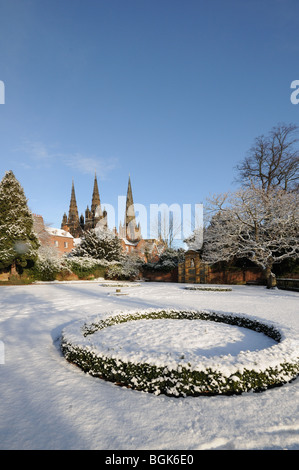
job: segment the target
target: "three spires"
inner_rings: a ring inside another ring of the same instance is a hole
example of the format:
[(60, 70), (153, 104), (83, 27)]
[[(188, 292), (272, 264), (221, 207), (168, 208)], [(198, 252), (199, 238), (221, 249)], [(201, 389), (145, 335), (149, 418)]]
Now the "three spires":
[[(94, 228), (100, 224), (107, 228), (107, 211), (102, 211), (98, 186), (97, 178), (95, 173), (94, 183), (92, 196), (91, 209), (87, 206), (85, 213), (85, 220), (83, 214), (79, 217), (74, 185), (74, 181), (72, 181), (71, 197), (68, 216), (64, 213), (62, 221), (61, 228), (67, 228), (72, 235), (76, 238), (82, 237), (83, 232)], [(130, 175), (129, 177), (128, 186), (127, 190), (126, 207), (124, 225), (120, 224), (119, 231), (119, 235), (121, 238), (125, 238), (132, 242), (138, 242), (141, 238), (140, 224), (136, 225), (136, 221)]]

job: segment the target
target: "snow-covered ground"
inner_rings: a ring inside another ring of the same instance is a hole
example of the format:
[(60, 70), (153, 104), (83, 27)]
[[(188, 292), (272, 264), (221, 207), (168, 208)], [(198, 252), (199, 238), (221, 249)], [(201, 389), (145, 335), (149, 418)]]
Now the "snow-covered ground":
[[(138, 286), (121, 288), (122, 295), (113, 295), (117, 291), (112, 287), (105, 287), (100, 282), (59, 283), (0, 287), (0, 341), (4, 349), (4, 364), (0, 364), (0, 449), (90, 449), (123, 450), (158, 449), (164, 450), (225, 449), (282, 449), (299, 450), (299, 379), (283, 386), (259, 393), (246, 393), (236, 396), (226, 396), (175, 398), (135, 391), (92, 377), (66, 361), (59, 351), (59, 339), (62, 329), (72, 322), (96, 315), (104, 317), (116, 313), (155, 307), (203, 309), (244, 314), (280, 324), (299, 336), (298, 293), (278, 290), (269, 291), (263, 287), (233, 286), (232, 291), (222, 292), (185, 290), (182, 284), (142, 283)], [(205, 349), (221, 348), (233, 354), (238, 352), (238, 342), (241, 348), (266, 348), (271, 346), (260, 333), (256, 337), (246, 336), (235, 327), (223, 326), (207, 331), (208, 321), (198, 326), (198, 333), (207, 335), (198, 346)], [(136, 342), (135, 348), (146, 344), (154, 349), (167, 348), (181, 354), (184, 344), (183, 338), (187, 340), (193, 354), (197, 347), (191, 323), (180, 331), (176, 328), (167, 342), (161, 328), (161, 342), (157, 341), (157, 322), (153, 331), (155, 344), (150, 342), (149, 323), (147, 341)], [(133, 326), (139, 330), (130, 330), (130, 335), (142, 334), (140, 323)], [(109, 343), (121, 335), (120, 328), (115, 336), (109, 336)], [(125, 337), (123, 347), (129, 347)]]

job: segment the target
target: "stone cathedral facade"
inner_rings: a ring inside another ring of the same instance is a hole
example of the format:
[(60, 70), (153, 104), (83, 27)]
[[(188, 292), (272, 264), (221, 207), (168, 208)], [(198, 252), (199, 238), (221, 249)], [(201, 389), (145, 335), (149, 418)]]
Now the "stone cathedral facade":
[[(153, 261), (158, 259), (161, 253), (166, 248), (161, 240), (149, 239), (142, 239), (140, 224), (136, 220), (131, 182), (129, 175), (126, 200), (126, 207), (125, 211), (124, 222), (119, 224), (119, 232), (114, 228), (114, 233), (120, 238), (122, 246), (124, 252), (129, 253), (135, 253), (147, 261)], [(107, 228), (107, 211), (102, 210), (98, 185), (96, 174), (95, 175), (92, 195), (91, 206), (86, 208), (84, 217), (83, 213), (79, 216), (75, 192), (74, 182), (72, 182), (71, 195), (68, 214), (64, 213), (61, 225), (61, 229), (67, 231), (75, 238), (79, 238), (83, 237), (85, 232), (94, 228), (100, 225)]]
[[(74, 182), (72, 182), (71, 196), (68, 214), (64, 213), (61, 225), (62, 229), (69, 231), (74, 238), (80, 238), (84, 233), (84, 232), (92, 229), (100, 225), (107, 228), (107, 211), (102, 210), (96, 174), (95, 174), (92, 198), (90, 209), (88, 205), (85, 211), (85, 218), (83, 214), (79, 215), (75, 192)], [(137, 242), (142, 238), (140, 224), (136, 224), (136, 218), (135, 214), (132, 189), (131, 182), (129, 177), (127, 192), (124, 224), (120, 223), (118, 236), (121, 238), (127, 239), (131, 242)]]
[(94, 228), (100, 223), (107, 227), (107, 214), (106, 210), (102, 211), (98, 186), (96, 174), (95, 174), (93, 190), (92, 196), (91, 207), (87, 206), (85, 213), (85, 218), (83, 214), (79, 215), (75, 192), (74, 182), (72, 182), (71, 196), (68, 215), (64, 213), (61, 225), (62, 229), (69, 231), (74, 238), (80, 238), (83, 234), (86, 231)]

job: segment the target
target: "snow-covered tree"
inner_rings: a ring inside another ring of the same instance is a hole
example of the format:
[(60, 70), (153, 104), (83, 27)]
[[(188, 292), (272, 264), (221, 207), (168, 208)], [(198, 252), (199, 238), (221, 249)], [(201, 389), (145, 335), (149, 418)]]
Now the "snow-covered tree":
[(113, 261), (119, 261), (122, 254), (122, 250), (120, 241), (118, 237), (111, 231), (107, 228), (100, 226), (86, 232), (85, 233), (80, 244), (72, 251), (71, 256), (87, 257), (100, 260)]
[(18, 264), (24, 268), (30, 260), (34, 261), (37, 256), (37, 252), (39, 245), (38, 238), (33, 228), (33, 219), (32, 214), (28, 207), (26, 198), (22, 187), (12, 171), (7, 171), (0, 184), (0, 268), (4, 268), (11, 267), (11, 274), (17, 274), (16, 268)]
[(129, 280), (133, 280), (139, 277), (139, 276), (143, 263), (141, 259), (138, 255), (130, 254), (124, 254), (121, 258), (120, 262), (115, 263), (111, 263), (107, 271), (107, 279)]
[(275, 276), (272, 272), (273, 265), (287, 259), (299, 259), (299, 195), (295, 192), (289, 192), (279, 189), (267, 188), (267, 191), (252, 185), (249, 189), (242, 189), (231, 194), (224, 194), (216, 196), (210, 200), (208, 209), (211, 216), (210, 224), (205, 228), (203, 251), (203, 260), (211, 264), (221, 261), (229, 261), (235, 258), (247, 258), (263, 269), (267, 280), (267, 287), (275, 286)]
[(187, 238), (183, 241), (187, 244), (189, 250), (193, 250), (198, 251), (202, 249), (203, 241), (203, 228), (201, 227), (196, 229), (195, 229), (193, 233)]
[(144, 264), (143, 267), (144, 270), (155, 271), (164, 271), (168, 272), (172, 270), (177, 267), (180, 262), (183, 261), (185, 251), (181, 248), (178, 249), (168, 248), (161, 253), (158, 261), (154, 262), (149, 262)]

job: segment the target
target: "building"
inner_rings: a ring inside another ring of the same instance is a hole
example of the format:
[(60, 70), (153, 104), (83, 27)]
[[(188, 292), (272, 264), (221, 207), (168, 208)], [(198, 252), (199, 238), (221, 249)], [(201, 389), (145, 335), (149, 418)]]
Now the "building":
[(50, 236), (51, 244), (55, 248), (56, 248), (59, 254), (63, 255), (72, 251), (75, 246), (75, 244), (74, 237), (68, 232), (62, 229), (48, 227), (47, 230)]
[(118, 234), (115, 230), (115, 232), (120, 239), (124, 252), (128, 254), (135, 254), (147, 262), (149, 261), (153, 262), (158, 260), (160, 255), (165, 248), (164, 244), (161, 240), (149, 239), (142, 239), (140, 223), (137, 224), (136, 219), (131, 181), (129, 176), (127, 191), (124, 224), (120, 223)]
[[(114, 229), (114, 234), (120, 238), (123, 251), (128, 254), (134, 254), (140, 257), (146, 261), (158, 260), (159, 254), (166, 248), (161, 240), (147, 240), (142, 238), (140, 223), (136, 223), (136, 216), (134, 207), (133, 194), (130, 176), (129, 176), (126, 199), (126, 206), (124, 218), (124, 222), (119, 224), (119, 230)], [(90, 230), (101, 224), (107, 228), (107, 212), (102, 210), (97, 180), (95, 173), (92, 197), (91, 208), (87, 207), (84, 218), (83, 214), (79, 217), (74, 185), (72, 181), (71, 195), (68, 215), (64, 213), (61, 225), (61, 230), (68, 232), (76, 239), (82, 237), (85, 231)]]
[(96, 227), (98, 223), (102, 223), (104, 227), (107, 226), (107, 214), (106, 210), (102, 211), (98, 186), (96, 174), (95, 175), (94, 182), (91, 205), (91, 208), (87, 207), (85, 211), (85, 219), (82, 213), (80, 217), (79, 216), (75, 192), (74, 181), (72, 183), (71, 196), (68, 215), (64, 212), (61, 225), (61, 229), (69, 232), (75, 238), (79, 238), (83, 235), (84, 231), (92, 229)]
[(127, 192), (126, 201), (126, 206), (124, 224), (120, 223), (119, 228), (119, 234), (118, 232), (119, 237), (128, 241), (133, 244), (137, 243), (142, 239), (140, 224), (136, 224), (136, 218), (132, 190), (131, 181), (129, 176)]
[(60, 255), (71, 252), (74, 247), (76, 241), (69, 231), (57, 228), (47, 227), (44, 222), (42, 215), (33, 214), (34, 229), (38, 236), (41, 246), (53, 248)]

